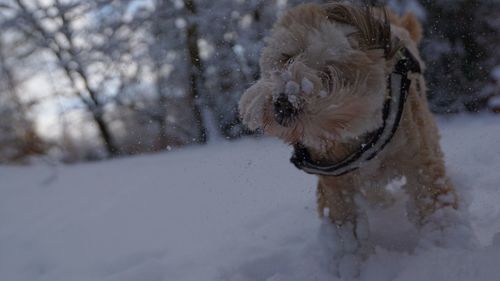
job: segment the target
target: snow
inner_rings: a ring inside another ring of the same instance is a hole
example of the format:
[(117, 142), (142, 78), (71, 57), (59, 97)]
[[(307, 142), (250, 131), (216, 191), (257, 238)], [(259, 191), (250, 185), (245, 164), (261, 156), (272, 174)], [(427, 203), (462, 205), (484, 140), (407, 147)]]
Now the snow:
[(301, 85), (302, 89), (306, 94), (311, 95), (313, 93), (314, 89), (314, 84), (308, 79), (304, 77), (301, 82)]
[(500, 96), (495, 96), (491, 97), (488, 101), (488, 104), (489, 108), (499, 108), (500, 106)]
[[(162, 280), (189, 281), (267, 281), (340, 280), (333, 274), (332, 263), (334, 242), (328, 234), (330, 226), (317, 217), (315, 199), (315, 178), (296, 170), (288, 161), (291, 149), (274, 140), (250, 138), (232, 143), (225, 142), (165, 153), (97, 163), (68, 166), (51, 166), (40, 164), (29, 167), (0, 166), (0, 281), (66, 281), (70, 280), (121, 281), (158, 281)], [(474, 244), (465, 227), (458, 224), (442, 235), (451, 244), (438, 247), (417, 236), (415, 230), (405, 219), (401, 200), (388, 209), (375, 209), (368, 215), (375, 250), (365, 262), (354, 256), (343, 259), (343, 271), (359, 270), (359, 280), (419, 281), (424, 280), (500, 280), (500, 238), (500, 147), (500, 117), (484, 115), (479, 117), (460, 116), (447, 120), (441, 118), (442, 142), (450, 175), (467, 203), (462, 211), (465, 219), (470, 221), (479, 243)], [(406, 197), (400, 188), (406, 181), (403, 177), (395, 180), (389, 187), (399, 199)]]

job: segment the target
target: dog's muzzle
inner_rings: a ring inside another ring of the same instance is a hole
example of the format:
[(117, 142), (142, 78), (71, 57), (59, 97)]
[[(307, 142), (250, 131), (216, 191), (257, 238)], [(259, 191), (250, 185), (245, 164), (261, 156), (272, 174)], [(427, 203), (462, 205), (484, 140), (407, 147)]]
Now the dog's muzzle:
[(277, 123), (285, 127), (290, 125), (294, 120), (297, 116), (299, 114), (300, 110), (293, 105), (290, 101), (286, 94), (282, 93), (281, 92), (274, 102), (274, 116)]

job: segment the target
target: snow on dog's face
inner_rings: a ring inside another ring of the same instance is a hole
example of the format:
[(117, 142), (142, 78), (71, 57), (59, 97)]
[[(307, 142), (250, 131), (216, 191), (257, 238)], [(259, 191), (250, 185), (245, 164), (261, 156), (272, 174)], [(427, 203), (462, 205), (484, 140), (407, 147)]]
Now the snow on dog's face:
[(261, 79), (246, 91), (240, 101), (240, 113), (245, 124), (251, 129), (263, 129), (265, 133), (276, 136), (291, 144), (300, 142), (307, 146), (318, 148), (322, 147), (327, 143), (348, 141), (378, 128), (382, 122), (382, 108), (386, 97), (387, 63), (388, 52), (391, 52), (390, 30), (383, 20), (376, 20), (372, 11), (342, 4), (315, 5), (308, 4), (299, 6), (287, 12), (274, 27), (261, 56)]

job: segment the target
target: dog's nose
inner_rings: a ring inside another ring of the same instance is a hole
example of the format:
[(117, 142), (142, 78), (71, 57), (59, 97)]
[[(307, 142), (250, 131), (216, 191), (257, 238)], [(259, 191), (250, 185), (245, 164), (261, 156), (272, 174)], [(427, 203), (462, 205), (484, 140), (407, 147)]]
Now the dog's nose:
[(289, 100), (287, 96), (283, 93), (281, 93), (275, 101), (274, 106), (275, 118), (278, 123), (283, 126), (288, 126), (290, 123), (297, 115), (299, 111)]

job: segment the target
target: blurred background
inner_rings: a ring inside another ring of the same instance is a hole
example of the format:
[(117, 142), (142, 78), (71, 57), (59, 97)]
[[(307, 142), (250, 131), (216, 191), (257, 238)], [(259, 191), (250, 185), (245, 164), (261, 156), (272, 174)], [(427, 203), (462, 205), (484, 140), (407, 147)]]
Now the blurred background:
[[(251, 134), (240, 122), (236, 104), (244, 90), (259, 77), (258, 60), (263, 41), (277, 17), (286, 9), (300, 3), (326, 1), (264, 0), (0, 0), (0, 163), (29, 163), (34, 159), (47, 159), (69, 163), (98, 160), (135, 154), (165, 151), (188, 145), (200, 144), (225, 139), (231, 140)], [(500, 113), (500, 31), (500, 1), (452, 0), (390, 0), (385, 3), (398, 13), (413, 11), (424, 24), (425, 36), (420, 48), (427, 66), (428, 95), (432, 109), (437, 114), (448, 114), (491, 112)]]

